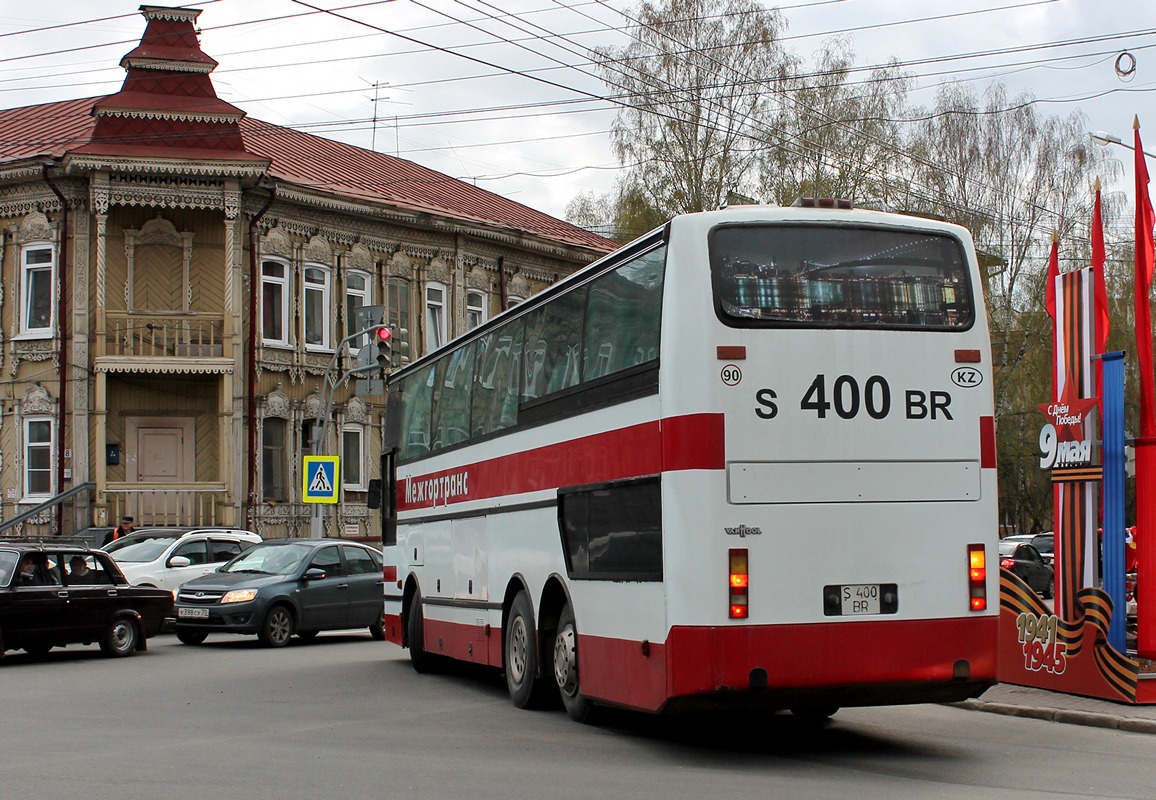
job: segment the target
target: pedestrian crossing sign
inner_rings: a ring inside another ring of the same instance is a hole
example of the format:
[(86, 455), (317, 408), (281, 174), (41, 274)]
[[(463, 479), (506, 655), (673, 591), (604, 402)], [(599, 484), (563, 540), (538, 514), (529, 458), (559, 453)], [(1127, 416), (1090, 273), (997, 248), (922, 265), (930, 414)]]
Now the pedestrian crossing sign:
[(305, 503), (325, 503), (334, 504), (338, 502), (339, 476), (339, 464), (340, 458), (336, 456), (304, 456), (302, 498)]

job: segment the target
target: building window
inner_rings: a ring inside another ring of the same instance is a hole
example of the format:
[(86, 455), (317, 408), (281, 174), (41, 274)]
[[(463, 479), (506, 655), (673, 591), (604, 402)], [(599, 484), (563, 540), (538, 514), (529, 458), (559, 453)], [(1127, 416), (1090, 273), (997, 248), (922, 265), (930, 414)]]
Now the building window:
[(55, 278), (55, 249), (52, 245), (38, 244), (23, 247), (21, 251), (21, 304), (20, 333), (25, 334), (51, 335), (54, 323), (53, 305), (52, 301)]
[[(355, 315), (355, 310), (362, 307), (372, 305), (372, 290), (370, 277), (367, 273), (350, 271), (346, 274), (345, 283), (346, 309), (346, 336), (351, 335), (364, 328), (359, 325)], [(350, 351), (355, 352), (368, 341), (368, 337), (361, 337), (349, 341)]]
[(282, 262), (264, 261), (262, 267), (262, 305), (261, 309), (262, 331), (262, 339), (265, 344), (288, 345), (288, 314), (289, 310), (288, 295), (288, 265)]
[(365, 468), (364, 430), (359, 427), (348, 427), (342, 429), (342, 446), (341, 469), (342, 486), (345, 490), (364, 491), (366, 487), (364, 479)]
[(394, 367), (400, 366), (403, 355), (409, 356), (410, 330), (409, 282), (400, 278), (389, 278), (386, 282), (385, 322), (391, 327), (394, 337), (392, 352)]
[(48, 418), (29, 418), (24, 421), (24, 431), (23, 494), (25, 499), (48, 499), (54, 492), (54, 484), (52, 466), (52, 456), (54, 447), (53, 434), (53, 421)]
[(304, 310), (305, 344), (307, 349), (330, 349), (330, 270), (317, 266), (307, 266), (304, 271)]
[(513, 308), (515, 306), (523, 302), (524, 302), (524, 298), (512, 295), (507, 297), (507, 309)]
[(426, 288), (426, 311), (425, 352), (429, 353), (436, 349), (446, 342), (447, 338), (445, 305), (446, 289), (444, 285), (439, 283), (429, 283)]
[(466, 295), (466, 314), (467, 330), (472, 330), (487, 320), (487, 296), (484, 292), (476, 290), (469, 290)]
[(262, 437), (262, 499), (266, 501), (285, 502), (289, 499), (288, 495), (286, 439), (287, 423), (283, 418), (267, 418), (263, 420)]

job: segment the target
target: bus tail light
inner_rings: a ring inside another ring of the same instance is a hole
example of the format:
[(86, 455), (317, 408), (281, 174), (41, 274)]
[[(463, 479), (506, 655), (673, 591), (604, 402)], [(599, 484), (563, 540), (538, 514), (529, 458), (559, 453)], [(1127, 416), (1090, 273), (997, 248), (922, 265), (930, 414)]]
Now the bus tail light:
[(984, 544), (968, 544), (969, 566), (968, 582), (969, 586), (969, 606), (971, 611), (983, 611), (987, 609), (986, 575), (986, 556)]
[(734, 548), (729, 550), (729, 619), (745, 619), (749, 617), (748, 593), (749, 583), (748, 560), (748, 550), (744, 548)]

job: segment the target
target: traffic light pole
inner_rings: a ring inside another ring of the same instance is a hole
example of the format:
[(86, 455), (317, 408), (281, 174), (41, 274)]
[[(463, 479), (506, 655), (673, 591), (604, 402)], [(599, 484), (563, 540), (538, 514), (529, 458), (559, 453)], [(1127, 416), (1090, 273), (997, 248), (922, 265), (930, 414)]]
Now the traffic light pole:
[[(357, 332), (346, 337), (338, 344), (330, 361), (323, 375), (322, 402), (313, 426), (311, 441), (312, 455), (321, 455), (320, 450), (327, 440), (328, 423), (332, 413), (333, 398), (336, 388), (345, 383), (351, 375), (367, 370), (365, 366), (355, 366), (336, 379), (330, 378), (345, 345), (352, 340), (375, 333), (386, 325), (378, 324)], [(314, 503), (310, 523), (310, 539), (324, 538), (322, 507), (322, 503)]]

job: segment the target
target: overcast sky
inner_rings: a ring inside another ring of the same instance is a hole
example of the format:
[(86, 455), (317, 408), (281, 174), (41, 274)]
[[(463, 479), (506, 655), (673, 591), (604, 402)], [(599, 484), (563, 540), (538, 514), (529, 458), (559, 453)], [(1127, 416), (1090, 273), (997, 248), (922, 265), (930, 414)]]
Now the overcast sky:
[[(352, 0), (217, 0), (189, 5), (204, 9), (199, 19), (202, 49), (221, 64), (212, 75), (218, 94), (256, 118), (405, 157), (559, 217), (576, 193), (608, 190), (618, 167), (607, 143), (614, 107), (593, 98), (607, 93), (587, 63), (587, 48), (624, 44), (629, 4), (612, 0), (401, 0), (354, 5)], [(1156, 3), (1152, 0), (922, 0), (790, 0), (779, 5), (789, 23), (787, 45), (806, 60), (823, 39), (841, 30), (851, 38), (860, 66), (898, 58), (919, 81), (911, 102), (930, 106), (941, 82), (961, 79), (981, 88), (996, 80), (1034, 95), (1045, 114), (1086, 113), (1089, 130), (1106, 130), (1131, 142), (1132, 114), (1139, 113), (1148, 151), (1156, 150)], [(0, 108), (114, 93), (123, 80), (119, 59), (137, 44), (145, 26), (137, 2), (126, 0), (0, 0)], [(1121, 79), (1115, 64), (1128, 65), (1135, 58), (1135, 73)], [(335, 10), (342, 16), (313, 12), (312, 6)], [(986, 57), (944, 58), (1002, 50)]]

